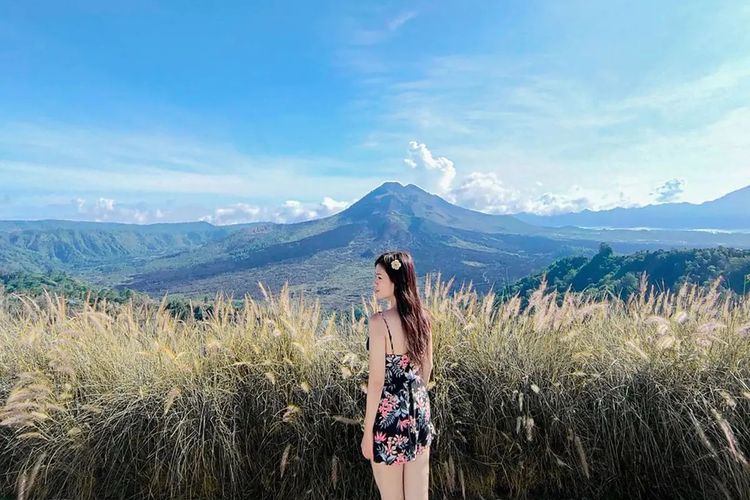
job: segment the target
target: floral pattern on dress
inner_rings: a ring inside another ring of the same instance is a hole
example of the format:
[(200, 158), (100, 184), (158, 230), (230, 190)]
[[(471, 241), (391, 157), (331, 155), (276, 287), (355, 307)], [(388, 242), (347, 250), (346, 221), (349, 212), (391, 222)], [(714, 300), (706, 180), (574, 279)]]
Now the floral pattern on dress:
[(431, 419), (429, 395), (424, 382), (411, 363), (408, 354), (386, 354), (384, 384), (374, 423), (373, 458), (375, 463), (399, 464), (414, 460), (429, 445), (437, 434)]

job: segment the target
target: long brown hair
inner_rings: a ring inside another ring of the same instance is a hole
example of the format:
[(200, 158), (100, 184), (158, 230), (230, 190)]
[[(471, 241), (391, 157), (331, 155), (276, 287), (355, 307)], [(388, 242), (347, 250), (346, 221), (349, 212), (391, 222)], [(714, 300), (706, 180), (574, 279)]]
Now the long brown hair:
[[(427, 352), (429, 336), (431, 332), (431, 319), (429, 313), (423, 306), (420, 298), (413, 258), (407, 250), (382, 253), (375, 261), (374, 266), (380, 264), (394, 284), (394, 292), (397, 310), (401, 319), (407, 342), (409, 357), (421, 366)], [(397, 259), (401, 265), (398, 269), (391, 268), (391, 263)]]

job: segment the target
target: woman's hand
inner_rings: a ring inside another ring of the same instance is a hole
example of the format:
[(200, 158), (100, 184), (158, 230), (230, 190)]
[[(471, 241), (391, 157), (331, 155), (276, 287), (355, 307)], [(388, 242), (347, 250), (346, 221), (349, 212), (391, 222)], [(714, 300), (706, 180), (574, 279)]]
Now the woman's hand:
[(372, 432), (364, 432), (363, 437), (361, 441), (361, 452), (364, 457), (365, 458), (372, 461), (373, 459), (373, 436)]

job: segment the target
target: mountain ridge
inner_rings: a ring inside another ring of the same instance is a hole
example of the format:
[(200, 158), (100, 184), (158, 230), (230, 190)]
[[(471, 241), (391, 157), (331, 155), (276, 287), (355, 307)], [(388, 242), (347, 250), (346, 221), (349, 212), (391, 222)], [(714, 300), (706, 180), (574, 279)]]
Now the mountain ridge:
[(697, 204), (682, 202), (651, 204), (641, 207), (619, 207), (598, 211), (586, 209), (582, 211), (551, 215), (541, 215), (525, 212), (513, 214), (516, 218), (530, 224), (551, 227), (575, 226), (583, 228), (602, 227), (635, 228), (647, 227), (667, 229), (711, 229), (750, 232), (750, 213), (747, 209), (750, 205), (750, 185), (726, 194), (718, 198)]
[(479, 292), (504, 285), (545, 266), (559, 257), (594, 254), (603, 240), (609, 242), (616, 251), (625, 253), (663, 248), (727, 245), (750, 248), (750, 235), (737, 234), (717, 235), (683, 231), (591, 230), (535, 226), (510, 215), (487, 214), (457, 206), (414, 185), (386, 181), (342, 211), (323, 218), (286, 224), (263, 222), (217, 226), (207, 222), (145, 225), (84, 222), (78, 230), (74, 221), (17, 221), (0, 224), (0, 271), (16, 269), (35, 271), (62, 269), (97, 285), (118, 288), (130, 288), (156, 296), (166, 293), (191, 296), (222, 291), (260, 297), (258, 282), (274, 290), (289, 282), (291, 290), (316, 295), (327, 307), (358, 300), (369, 294), (373, 261), (377, 253), (397, 249), (409, 250), (417, 261), (420, 275), (439, 271), (446, 278), (455, 277), (457, 283), (472, 282)]

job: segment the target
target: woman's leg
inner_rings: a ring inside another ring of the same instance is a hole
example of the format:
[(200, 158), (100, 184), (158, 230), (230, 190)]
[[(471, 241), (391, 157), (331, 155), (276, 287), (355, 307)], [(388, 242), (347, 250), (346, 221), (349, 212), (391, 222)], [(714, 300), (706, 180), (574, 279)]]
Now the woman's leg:
[(404, 464), (399, 464), (387, 465), (383, 463), (377, 463), (371, 460), (371, 463), (375, 480), (381, 495), (381, 500), (404, 500), (403, 488)]
[(415, 460), (404, 463), (404, 496), (405, 500), (428, 500), (429, 496), (429, 456), (430, 448), (428, 445), (422, 452), (417, 454)]

